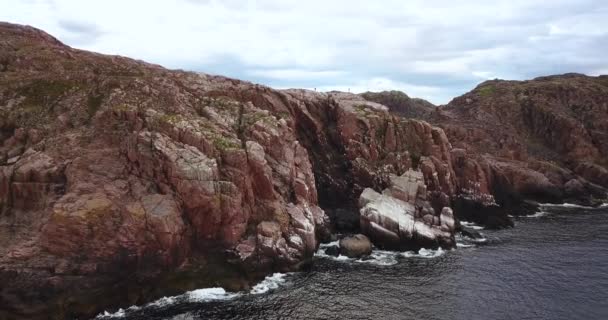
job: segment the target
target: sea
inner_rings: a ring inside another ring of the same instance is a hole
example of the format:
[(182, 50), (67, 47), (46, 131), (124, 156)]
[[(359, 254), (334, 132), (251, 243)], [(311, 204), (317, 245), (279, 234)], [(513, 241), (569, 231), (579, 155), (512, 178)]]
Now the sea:
[(166, 297), (146, 305), (117, 310), (107, 310), (95, 319), (167, 319), (178, 320), (201, 319), (435, 319), (439, 320), (534, 319), (568, 320), (579, 319), (608, 319), (608, 207), (590, 208), (567, 204), (563, 205), (543, 205), (540, 212), (532, 216), (514, 217), (515, 228), (492, 231), (464, 221), (464, 225), (481, 233), (482, 239), (472, 239), (462, 236), (457, 237), (458, 247), (452, 250), (421, 250), (417, 252), (395, 252), (375, 250), (368, 259), (351, 259), (341, 256), (335, 257), (325, 254), (325, 249), (332, 244), (323, 244), (316, 253), (312, 267), (306, 271), (271, 275), (247, 292), (227, 292), (221, 288), (202, 288), (178, 296)]

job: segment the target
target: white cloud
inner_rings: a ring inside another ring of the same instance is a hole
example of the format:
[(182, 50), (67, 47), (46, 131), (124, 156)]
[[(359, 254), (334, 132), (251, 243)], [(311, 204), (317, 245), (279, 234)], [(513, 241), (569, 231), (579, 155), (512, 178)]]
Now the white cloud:
[(261, 77), (284, 80), (294, 79), (297, 80), (306, 80), (317, 79), (334, 78), (346, 75), (347, 73), (343, 71), (317, 71), (313, 70), (291, 69), (262, 69), (260, 70), (252, 70), (247, 72), (248, 74)]
[(497, 76), (493, 75), (494, 74), (488, 71), (473, 71), (472, 74), (474, 76), (483, 79), (487, 80), (490, 79), (498, 78)]
[(589, 75), (596, 76), (604, 75), (608, 75), (608, 68), (604, 68), (606, 69), (600, 69), (589, 72)]
[(361, 93), (369, 91), (375, 92), (380, 91), (397, 90), (405, 92), (412, 96), (430, 100), (434, 100), (433, 98), (440, 90), (440, 88), (431, 86), (423, 86), (395, 81), (386, 78), (378, 77), (374, 77), (374, 78), (356, 81), (350, 84), (341, 84), (317, 87), (316, 89), (323, 92), (330, 91), (340, 91), (356, 93)]

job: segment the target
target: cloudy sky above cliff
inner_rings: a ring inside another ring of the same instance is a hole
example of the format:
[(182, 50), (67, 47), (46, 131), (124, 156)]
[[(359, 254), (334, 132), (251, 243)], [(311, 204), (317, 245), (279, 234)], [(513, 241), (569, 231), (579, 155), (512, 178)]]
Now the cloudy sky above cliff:
[(124, 55), (169, 67), (225, 75), (282, 88), (293, 87), (314, 88), (318, 90), (371, 91), (394, 89), (441, 104), (471, 89), (478, 83), (487, 79), (527, 79), (542, 75), (577, 72), (593, 75), (608, 74), (608, 0), (525, 0), (465, 1), (381, 0), (375, 1), (327, 0), (181, 0), (171, 1), (141, 0), (133, 1), (115, 0), (93, 1), (67, 0), (0, 0), (0, 20), (30, 25), (43, 29), (73, 47), (105, 53)]

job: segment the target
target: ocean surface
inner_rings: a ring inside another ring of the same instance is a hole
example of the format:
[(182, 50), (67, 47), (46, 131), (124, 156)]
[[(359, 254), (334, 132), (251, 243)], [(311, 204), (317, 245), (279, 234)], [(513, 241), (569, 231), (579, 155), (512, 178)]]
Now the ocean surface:
[(316, 255), (315, 262), (310, 271), (270, 276), (247, 293), (229, 293), (220, 288), (200, 289), (175, 297), (168, 297), (144, 306), (135, 306), (125, 310), (99, 315), (99, 319), (397, 319), (608, 319), (608, 208), (593, 209), (567, 206), (544, 206), (542, 212), (533, 216), (516, 218), (516, 228), (496, 231), (480, 230), (485, 239), (475, 242), (459, 236), (457, 250), (408, 252), (399, 253), (375, 250), (371, 259), (364, 261), (324, 255), (323, 246)]

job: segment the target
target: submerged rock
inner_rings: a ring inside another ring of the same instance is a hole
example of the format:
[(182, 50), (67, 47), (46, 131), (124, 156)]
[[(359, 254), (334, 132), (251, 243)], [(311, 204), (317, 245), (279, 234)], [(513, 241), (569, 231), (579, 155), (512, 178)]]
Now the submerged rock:
[(479, 240), (484, 239), (483, 235), (479, 232), (471, 228), (465, 227), (461, 227), (460, 230), (461, 234), (466, 237), (473, 240)]
[(338, 257), (340, 254), (340, 247), (337, 245), (332, 245), (334, 246), (330, 246), (325, 249), (325, 254), (329, 255), (330, 256)]
[(460, 195), (454, 201), (454, 209), (458, 214), (459, 219), (474, 222), (484, 226), (489, 229), (499, 229), (507, 227), (513, 227), (514, 225), (513, 221), (509, 216), (508, 212), (502, 207), (493, 202), (481, 201), (466, 195)]

